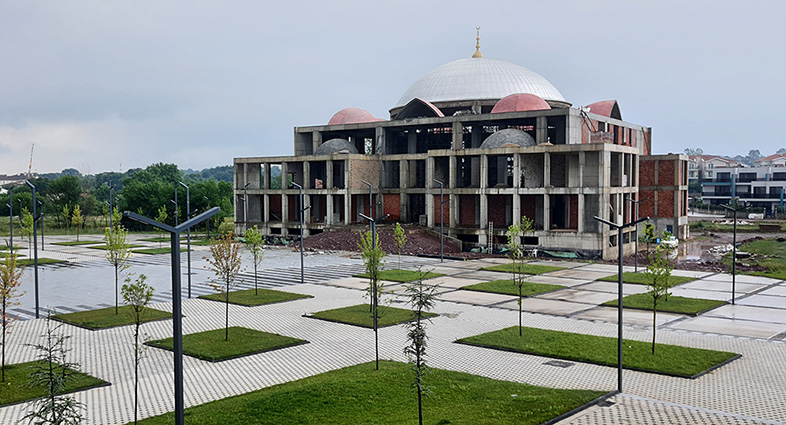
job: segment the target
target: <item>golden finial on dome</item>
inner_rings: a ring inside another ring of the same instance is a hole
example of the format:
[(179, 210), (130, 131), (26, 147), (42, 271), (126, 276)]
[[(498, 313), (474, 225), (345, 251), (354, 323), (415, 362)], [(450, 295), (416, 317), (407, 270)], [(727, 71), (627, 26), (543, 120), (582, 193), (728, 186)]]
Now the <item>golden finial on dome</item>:
[(477, 34), (476, 37), (476, 50), (474, 54), (473, 53), (472, 58), (482, 58), (483, 56), (479, 49), (479, 34), (480, 26), (476, 27)]

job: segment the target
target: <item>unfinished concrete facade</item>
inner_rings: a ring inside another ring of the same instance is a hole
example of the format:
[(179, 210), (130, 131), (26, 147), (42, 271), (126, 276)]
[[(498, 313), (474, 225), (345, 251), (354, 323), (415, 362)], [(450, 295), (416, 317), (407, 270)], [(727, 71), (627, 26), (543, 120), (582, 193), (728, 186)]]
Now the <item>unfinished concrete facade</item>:
[[(507, 228), (524, 216), (534, 219), (536, 230), (523, 239), (525, 244), (547, 250), (570, 251), (606, 258), (616, 258), (618, 234), (592, 218), (596, 216), (618, 223), (632, 220), (632, 204), (625, 199), (639, 199), (640, 162), (650, 151), (651, 129), (622, 121), (617, 101), (602, 101), (580, 109), (572, 108), (546, 80), (530, 71), (505, 62), (475, 57), (446, 64), (424, 77), (430, 84), (414, 83), (391, 112), (391, 120), (381, 120), (358, 108), (349, 108), (336, 114), (327, 125), (294, 128), (294, 157), (235, 158), (236, 230), (241, 233), (248, 226), (256, 225), (267, 235), (299, 234), (299, 208), (308, 208), (304, 218), (306, 235), (333, 227), (363, 222), (360, 213), (377, 216), (389, 215), (388, 220), (437, 228), (443, 219), (446, 231), (469, 246), (505, 243)], [(498, 89), (472, 79), (491, 72), (510, 83)], [(521, 87), (517, 79), (525, 71), (541, 79), (532, 87)], [(627, 229), (621, 238), (626, 253), (633, 253), (633, 229)], [(658, 193), (668, 190), (687, 192), (687, 185), (676, 179), (677, 184), (657, 186)], [(298, 205), (299, 193), (289, 182), (303, 186), (304, 206)], [(681, 224), (681, 211), (670, 211), (670, 218)], [(683, 169), (684, 158), (676, 157), (674, 167)], [(363, 181), (373, 184), (373, 198), (369, 201), (369, 187)], [(440, 181), (443, 185), (444, 204), (440, 203)], [(435, 78), (444, 84), (434, 92)], [(500, 71), (501, 63), (510, 67)]]

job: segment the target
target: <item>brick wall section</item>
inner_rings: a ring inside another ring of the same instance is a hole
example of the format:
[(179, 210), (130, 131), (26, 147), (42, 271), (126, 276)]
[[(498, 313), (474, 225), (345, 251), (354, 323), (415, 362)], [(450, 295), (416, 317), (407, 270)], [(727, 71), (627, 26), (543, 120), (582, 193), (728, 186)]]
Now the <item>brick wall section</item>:
[[(441, 211), (440, 204), (440, 195), (434, 195), (434, 210), (435, 224), (440, 224), (442, 218), (444, 215), (444, 222), (447, 226), (450, 222), (450, 203), (446, 202), (442, 207), (443, 209)], [(449, 197), (446, 193), (443, 197), (443, 201), (449, 201)]]
[(269, 198), (270, 209), (269, 207), (270, 215), (270, 221), (279, 221), (281, 214), (281, 195), (270, 195)]
[(658, 164), (658, 186), (670, 186), (679, 185), (679, 181), (675, 181), (674, 175), (675, 171), (675, 161), (669, 161), (661, 160), (657, 162)]
[(459, 224), (466, 226), (475, 226), (475, 196), (471, 195), (459, 195)]
[(536, 198), (540, 197), (540, 195), (523, 195), (520, 197), (521, 201), (521, 215), (526, 217), (534, 221), (536, 216)]
[(488, 220), (494, 222), (495, 228), (503, 226), (507, 226), (506, 223), (506, 204), (504, 195), (490, 195), (488, 198)]
[(383, 215), (388, 214), (390, 215), (389, 220), (396, 221), (400, 221), (400, 194), (386, 194), (383, 198), (383, 208), (384, 210)]
[(578, 195), (568, 195), (569, 206), (568, 229), (578, 229)]
[(658, 217), (665, 218), (669, 218), (674, 217), (674, 191), (666, 190), (658, 190)]
[(288, 203), (288, 220), (291, 222), (299, 221), (298, 207), (299, 207), (299, 195), (287, 195)]
[(379, 162), (375, 159), (354, 159), (350, 161), (350, 176), (349, 189), (368, 189), (368, 186), (362, 183), (363, 179), (376, 187), (379, 180)]
[(643, 160), (644, 157), (641, 157), (639, 171), (639, 186), (655, 186), (655, 162)]
[(654, 191), (648, 190), (639, 191), (639, 199), (641, 200), (649, 198), (648, 200), (639, 203), (639, 217), (654, 217)]

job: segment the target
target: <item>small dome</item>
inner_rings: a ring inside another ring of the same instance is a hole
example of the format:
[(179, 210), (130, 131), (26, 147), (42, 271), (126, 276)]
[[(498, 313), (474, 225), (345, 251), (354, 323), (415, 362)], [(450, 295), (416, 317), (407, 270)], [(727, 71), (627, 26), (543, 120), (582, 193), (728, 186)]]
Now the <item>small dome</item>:
[(533, 94), (525, 93), (516, 93), (505, 97), (498, 101), (491, 111), (491, 113), (518, 112), (526, 111), (543, 110), (551, 109), (548, 103), (538, 96)]
[(485, 149), (505, 147), (515, 146), (524, 147), (537, 146), (534, 138), (524, 131), (517, 129), (504, 129), (496, 132), (491, 135), (481, 144), (480, 148)]
[(335, 125), (360, 123), (384, 121), (375, 117), (372, 114), (365, 110), (360, 108), (346, 108), (337, 112), (329, 121), (328, 125)]
[(606, 100), (593, 103), (584, 107), (584, 109), (588, 109), (590, 113), (592, 113), (616, 119), (622, 120), (620, 109), (618, 104), (616, 100)]
[(339, 138), (335, 138), (327, 141), (318, 146), (314, 152), (314, 155), (328, 155), (336, 153), (342, 153), (357, 154), (359, 153), (356, 147), (349, 142), (348, 140)]

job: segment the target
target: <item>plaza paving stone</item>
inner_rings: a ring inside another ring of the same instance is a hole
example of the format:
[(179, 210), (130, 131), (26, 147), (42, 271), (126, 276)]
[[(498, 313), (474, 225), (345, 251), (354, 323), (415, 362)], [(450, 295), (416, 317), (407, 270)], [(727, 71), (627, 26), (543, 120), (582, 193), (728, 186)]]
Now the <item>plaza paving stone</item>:
[(567, 278), (563, 277), (559, 277), (548, 275), (532, 275), (526, 277), (526, 281), (536, 283), (554, 284), (569, 287), (586, 284), (587, 283), (592, 282), (592, 280), (582, 279)]
[(786, 296), (786, 284), (777, 284), (779, 285), (764, 290), (759, 293), (762, 295), (769, 295)]
[[(618, 318), (618, 310), (616, 307), (604, 306), (600, 306), (580, 312), (571, 316), (577, 318), (588, 320), (600, 320), (612, 323), (616, 323)], [(627, 325), (632, 325), (644, 327), (652, 326), (652, 311), (629, 309), (623, 309), (623, 323)], [(679, 314), (658, 312), (656, 316), (656, 324), (660, 326), (686, 317)]]
[[(778, 295), (753, 295), (737, 300), (736, 303), (740, 305), (747, 305), (765, 307), (770, 307), (776, 309), (786, 309), (786, 296)], [(786, 311), (781, 313), (786, 317)]]
[(430, 285), (439, 285), (442, 287), (449, 288), (458, 289), (462, 287), (476, 284), (486, 282), (486, 280), (478, 279), (469, 279), (456, 277), (443, 276), (441, 277), (435, 278), (426, 282)]
[[(722, 307), (695, 319), (679, 315), (658, 329), (658, 342), (742, 353), (742, 358), (694, 380), (624, 370), (624, 393), (613, 397), (607, 407), (595, 406), (559, 423), (594, 424), (623, 423), (650, 424), (735, 424), (786, 423), (786, 367), (786, 342), (770, 339), (786, 331), (786, 317), (782, 309), (741, 305)], [(307, 284), (299, 284), (299, 254), (283, 249), (266, 253), (266, 272), (270, 269), (276, 288), (315, 296), (309, 299), (252, 308), (230, 305), (230, 324), (307, 339), (311, 343), (214, 364), (185, 357), (185, 405), (190, 406), (373, 360), (374, 331), (302, 317), (303, 314), (366, 302), (363, 289), (343, 288), (332, 284), (363, 268), (358, 257), (343, 253), (308, 256)], [(563, 368), (547, 365), (548, 358), (473, 347), (454, 343), (456, 339), (503, 328), (519, 322), (515, 297), (506, 297), (505, 308), (472, 305), (472, 300), (455, 299), (472, 291), (444, 292), (435, 306), (436, 317), (428, 325), (430, 364), (435, 367), (466, 372), (493, 378), (553, 387), (611, 391), (616, 388), (616, 368), (579, 363)], [(124, 424), (132, 419), (133, 370), (130, 326), (93, 332), (65, 325), (72, 346), (71, 360), (80, 363), (83, 371), (113, 383), (109, 386), (73, 394), (87, 407), (85, 424)], [(103, 304), (113, 292), (102, 276), (109, 267), (99, 254), (81, 256), (65, 246), (52, 251), (46, 246), (47, 254), (81, 258), (68, 268), (42, 268), (41, 283), (48, 293), (55, 287), (65, 295), (82, 287), (103, 286), (90, 297), (61, 300), (64, 307), (80, 309), (87, 304)], [(524, 326), (616, 337), (616, 309), (595, 307), (565, 318), (565, 304), (586, 308), (584, 304), (533, 298), (524, 300), (525, 309), (531, 303), (558, 303), (540, 313), (528, 312), (523, 315)], [(141, 365), (140, 410), (142, 418), (173, 410), (172, 353), (151, 347)], [(223, 327), (223, 305), (205, 300), (186, 299), (183, 304), (185, 334)], [(30, 361), (36, 354), (27, 344), (36, 342), (44, 327), (44, 320), (20, 320), (8, 340), (8, 363)], [(399, 326), (380, 330), (380, 357), (405, 362), (406, 329)], [(625, 310), (625, 317), (624, 338), (645, 341), (651, 339), (650, 312)], [(166, 300), (168, 258), (159, 259), (137, 260), (133, 268), (154, 276), (160, 288), (156, 300)], [(17, 423), (28, 407), (27, 403), (0, 408), (0, 423)], [(171, 336), (171, 320), (143, 324), (143, 330), (155, 339)], [(575, 268), (614, 274), (615, 267), (583, 264)], [(748, 276), (738, 282), (771, 285), (781, 281)], [(407, 258), (408, 264), (434, 264), (433, 259)], [(154, 303), (153, 307), (171, 312), (171, 301)], [(197, 268), (195, 278), (207, 277), (209, 273)], [(730, 281), (730, 275), (715, 276), (711, 280)], [(243, 285), (248, 286), (248, 273), (244, 274)], [(400, 306), (403, 298), (391, 297)], [(668, 318), (672, 316), (661, 312), (657, 317)]]
[[(535, 298), (524, 298), (522, 305), (522, 310), (529, 312), (547, 313), (549, 314), (567, 316), (589, 308), (592, 306), (585, 303), (580, 303), (546, 299), (537, 297)], [(500, 308), (518, 310), (518, 299), (495, 305)]]
[(586, 270), (584, 267), (580, 268), (568, 269), (550, 272), (547, 275), (551, 277), (560, 277), (576, 279), (596, 280), (610, 275), (610, 273), (603, 271)]
[[(590, 291), (606, 292), (616, 294), (618, 293), (618, 282), (600, 281), (595, 281), (575, 288)], [(623, 283), (623, 295), (629, 295), (633, 294), (644, 293), (648, 291), (646, 285), (631, 284)]]
[(491, 305), (509, 301), (515, 299), (515, 296), (494, 293), (466, 290), (457, 290), (459, 291), (454, 291), (443, 293), (438, 296), (438, 299), (442, 301), (450, 301), (475, 305)]
[(561, 289), (559, 290), (535, 296), (540, 299), (547, 299), (595, 305), (603, 303), (617, 298), (617, 295), (608, 293), (571, 289)]
[[(732, 288), (731, 284), (729, 283), (717, 280), (695, 280), (697, 281), (688, 282), (678, 286), (681, 288), (704, 290), (720, 292), (731, 292)], [(761, 290), (767, 286), (763, 284), (745, 283), (737, 282), (735, 286), (735, 291), (740, 294), (744, 293), (748, 293)]]
[(715, 300), (722, 301), (727, 301), (731, 299), (731, 292), (703, 290), (697, 290), (681, 287), (675, 287), (670, 290), (672, 295), (690, 298), (698, 298)]
[[(778, 283), (783, 282), (779, 280), (767, 277), (759, 276), (737, 274), (735, 279), (736, 283), (748, 283), (762, 285), (769, 285)], [(732, 281), (732, 275), (724, 273), (722, 274), (715, 274), (704, 277), (703, 280), (719, 281), (724, 282), (728, 282), (730, 285)]]

